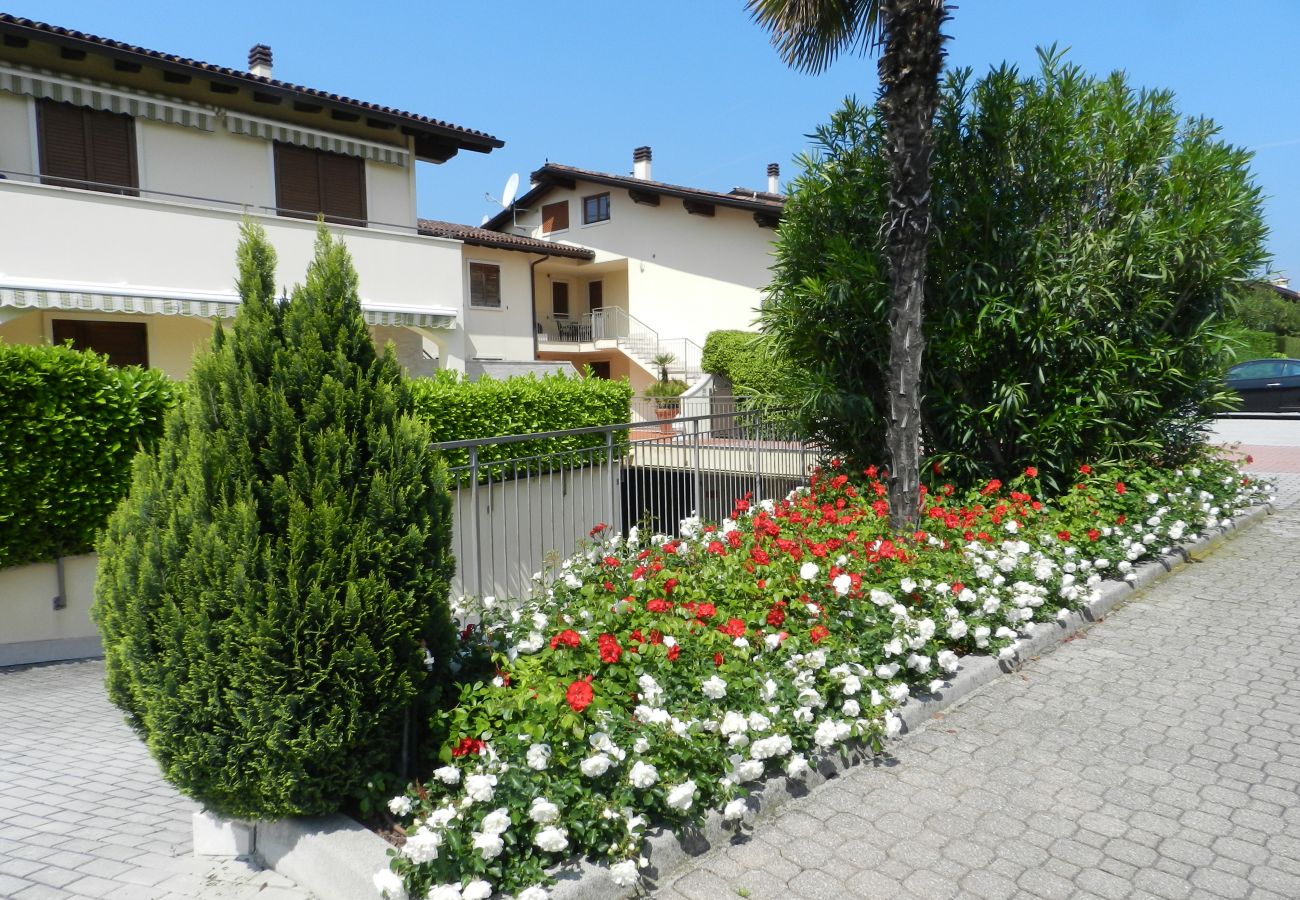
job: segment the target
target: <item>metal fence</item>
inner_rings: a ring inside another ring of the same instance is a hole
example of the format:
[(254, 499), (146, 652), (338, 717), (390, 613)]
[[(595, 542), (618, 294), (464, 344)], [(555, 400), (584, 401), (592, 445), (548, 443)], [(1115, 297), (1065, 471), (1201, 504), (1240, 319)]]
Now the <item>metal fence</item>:
[[(791, 433), (787, 420), (770, 412), (733, 410), (660, 422), (641, 422), (526, 435), (437, 443), (433, 447), (469, 461), (451, 466), (457, 570), (452, 595), (525, 596), (535, 575), (573, 553), (599, 523), (623, 535), (633, 525), (676, 536), (681, 519), (696, 515), (715, 522), (731, 514), (737, 498), (781, 498), (806, 481), (823, 454)], [(528, 443), (588, 444), (582, 448), (511, 457), (508, 447)]]

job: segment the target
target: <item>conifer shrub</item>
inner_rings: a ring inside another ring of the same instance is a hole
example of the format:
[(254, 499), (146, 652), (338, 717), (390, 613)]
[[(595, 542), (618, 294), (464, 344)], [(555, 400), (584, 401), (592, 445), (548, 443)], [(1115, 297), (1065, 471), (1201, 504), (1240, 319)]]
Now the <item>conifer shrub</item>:
[[(321, 229), (306, 280), (286, 301), (275, 302), (274, 254), (259, 226), (245, 225), (238, 253), (241, 308), (229, 332), (217, 328), (210, 350), (196, 358), (186, 398), (168, 417), (158, 454), (138, 456), (129, 495), (114, 513), (101, 540), (95, 616), (103, 635), (109, 695), (143, 737), (169, 781), (213, 811), (243, 819), (326, 813), (362, 792), (366, 781), (400, 767), (405, 725), (441, 682), (453, 635), (447, 603), (451, 512), (443, 468), (393, 357), (377, 353), (362, 318), (350, 256)], [(427, 674), (423, 643), (434, 659)]]
[(152, 447), (161, 435), (165, 411), (174, 401), (177, 388), (162, 372), (138, 367), (111, 367), (104, 356), (67, 347), (0, 344), (0, 569), (90, 551), (96, 534), (125, 492), (131, 476), (131, 462), (138, 449)]

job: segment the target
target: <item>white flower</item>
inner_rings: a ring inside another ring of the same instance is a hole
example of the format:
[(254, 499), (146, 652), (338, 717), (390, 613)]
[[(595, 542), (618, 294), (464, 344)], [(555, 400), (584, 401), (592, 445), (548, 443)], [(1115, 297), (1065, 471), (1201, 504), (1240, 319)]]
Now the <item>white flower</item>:
[(748, 721), (746, 717), (740, 713), (735, 711), (727, 711), (719, 728), (720, 734), (727, 735), (745, 732), (748, 728)]
[(543, 771), (548, 767), (551, 754), (551, 749), (548, 744), (538, 743), (530, 746), (526, 755), (526, 761), (529, 768), (538, 771)]
[(755, 741), (750, 748), (750, 756), (757, 761), (790, 754), (792, 747), (791, 739), (785, 735), (773, 735), (773, 736)]
[(722, 698), (726, 695), (727, 687), (727, 682), (716, 675), (713, 675), (702, 684), (702, 690), (706, 697), (716, 700)]
[(872, 603), (879, 607), (889, 606), (895, 602), (893, 597), (885, 591), (873, 588), (870, 592), (869, 596)]
[(691, 808), (697, 788), (696, 784), (692, 779), (681, 784), (670, 788), (666, 797), (666, 803), (670, 808), (685, 812)]
[(401, 876), (389, 869), (382, 869), (374, 873), (372, 880), (379, 895), (386, 900), (406, 900), (407, 894)]
[(808, 723), (812, 721), (814, 717), (813, 710), (809, 707), (798, 707), (792, 715), (793, 720), (800, 723)]
[(893, 678), (897, 673), (901, 667), (896, 661), (891, 663), (878, 665), (875, 669), (875, 673), (876, 677), (885, 680)]
[(489, 882), (480, 879), (470, 882), (463, 887), (461, 895), (461, 900), (489, 900), (493, 892), (493, 887)]
[(426, 896), (426, 900), (461, 900), (462, 897), (460, 881), (453, 884), (441, 885), (436, 885), (431, 888)]
[(391, 799), (388, 804), (388, 808), (393, 815), (399, 817), (403, 817), (409, 815), (413, 806), (411, 799), (406, 796), (398, 796)]
[(901, 733), (903, 724), (901, 718), (891, 711), (887, 711), (884, 716), (885, 730), (887, 738), (892, 738), (896, 737)]
[(503, 849), (503, 842), (499, 834), (487, 832), (472, 832), (473, 848), (480, 852), (484, 860), (490, 860), (500, 855)]
[(588, 777), (598, 777), (604, 774), (608, 771), (612, 764), (611, 758), (603, 753), (598, 753), (583, 760), (580, 766), (581, 773)]
[(1004, 661), (1012, 659), (1015, 655), (1016, 651), (1016, 646), (1014, 643), (1000, 649), (998, 653), (998, 659)]
[(860, 705), (856, 700), (848, 699), (842, 704), (842, 712), (849, 717), (857, 717), (860, 713)]
[(991, 632), (987, 626), (977, 626), (974, 632), (975, 642), (977, 648), (986, 648), (989, 643), (989, 636)]
[(883, 649), (886, 657), (902, 655), (903, 649), (901, 639), (895, 638), (884, 644)]
[(824, 700), (820, 694), (812, 688), (805, 688), (799, 692), (797, 703), (805, 707), (819, 708), (824, 705)]
[(900, 703), (907, 699), (910, 693), (909, 686), (905, 683), (895, 683), (887, 686), (886, 692), (895, 703)]
[(812, 580), (816, 579), (819, 573), (819, 566), (815, 563), (810, 561), (802, 564), (799, 572), (800, 576), (803, 580)]
[(807, 759), (801, 754), (795, 754), (788, 762), (786, 768), (786, 776), (793, 779), (801, 779), (806, 776), (810, 769)]
[(819, 724), (814, 734), (814, 741), (819, 747), (828, 748), (834, 745), (837, 739), (837, 730), (835, 722), (829, 719), (825, 719)]
[(509, 828), (511, 822), (507, 808), (498, 808), (484, 817), (481, 827), (485, 833), (501, 834)]
[(900, 582), (900, 586), (903, 592), (909, 594), (913, 593), (916, 590), (917, 584), (915, 580), (911, 578), (903, 578)]
[(737, 783), (744, 783), (755, 780), (761, 777), (764, 770), (764, 765), (762, 761), (758, 760), (743, 760), (735, 764), (733, 772), (733, 776)]
[(1019, 523), (1013, 519), (1007, 521), (1004, 527), (1006, 531), (1013, 534), (1018, 532), (1020, 527)]
[(963, 638), (968, 633), (968, 626), (966, 621), (962, 619), (957, 619), (950, 624), (947, 630), (949, 637), (956, 640)]
[(654, 785), (658, 780), (658, 773), (655, 766), (639, 761), (632, 766), (627, 780), (635, 787), (642, 789), (646, 789)]
[(859, 677), (855, 675), (847, 675), (842, 682), (842, 691), (847, 696), (852, 696), (858, 693), (861, 688), (861, 681)]
[(559, 817), (559, 809), (557, 805), (539, 796), (533, 800), (529, 810), (529, 816), (531, 820), (539, 824), (549, 824), (555, 822)]
[(534, 885), (525, 889), (516, 896), (516, 900), (549, 900), (549, 892), (543, 887), (539, 885)]
[(434, 770), (433, 775), (442, 782), (449, 785), (454, 785), (460, 782), (461, 776), (460, 770), (452, 766), (443, 766)]
[(818, 649), (807, 654), (805, 658), (805, 662), (812, 670), (818, 670), (824, 667), (826, 663), (826, 655), (825, 651)]
[(445, 828), (447, 824), (458, 817), (458, 813), (455, 807), (449, 804), (436, 810), (429, 815), (426, 822), (430, 827), (437, 828)]
[(749, 714), (747, 721), (750, 730), (757, 732), (762, 732), (767, 730), (771, 727), (771, 723), (769, 719), (758, 711), (754, 711)]
[(494, 787), (497, 782), (496, 776), (489, 774), (477, 774), (468, 776), (465, 780), (465, 793), (472, 802), (491, 802), (494, 795)]
[(841, 596), (847, 594), (851, 587), (851, 578), (847, 573), (842, 573), (833, 580), (832, 585), (836, 593)]
[(907, 658), (906, 663), (908, 667), (919, 674), (923, 674), (929, 671), (932, 663), (931, 658), (927, 655), (912, 653)]
[(724, 821), (728, 821), (742, 819), (747, 809), (747, 805), (744, 799), (737, 798), (730, 801), (725, 807), (723, 811), (723, 817)]
[(610, 866), (610, 876), (615, 885), (621, 887), (629, 887), (637, 884), (639, 877), (636, 863), (632, 860), (625, 860)]
[(643, 701), (650, 706), (655, 706), (661, 701), (664, 695), (664, 690), (653, 677), (647, 674), (642, 674), (638, 680), (639, 692)]
[(553, 826), (546, 826), (534, 837), (534, 844), (545, 851), (554, 853), (563, 851), (568, 847), (567, 830)]
[(959, 658), (956, 653), (950, 650), (943, 650), (938, 653), (937, 659), (939, 667), (946, 673), (952, 673), (958, 670), (959, 664)]

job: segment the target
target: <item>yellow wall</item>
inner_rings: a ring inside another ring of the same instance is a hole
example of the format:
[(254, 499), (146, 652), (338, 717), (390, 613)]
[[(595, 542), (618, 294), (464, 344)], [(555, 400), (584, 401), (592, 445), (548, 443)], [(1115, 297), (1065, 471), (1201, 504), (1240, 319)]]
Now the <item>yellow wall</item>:
[(176, 316), (159, 316), (53, 311), (34, 311), (0, 325), (0, 337), (13, 343), (40, 344), (52, 343), (52, 322), (56, 319), (126, 322), (141, 322), (146, 324), (150, 367), (161, 370), (171, 378), (182, 379), (188, 375), (195, 351), (210, 341), (213, 328), (211, 321), (192, 317)]

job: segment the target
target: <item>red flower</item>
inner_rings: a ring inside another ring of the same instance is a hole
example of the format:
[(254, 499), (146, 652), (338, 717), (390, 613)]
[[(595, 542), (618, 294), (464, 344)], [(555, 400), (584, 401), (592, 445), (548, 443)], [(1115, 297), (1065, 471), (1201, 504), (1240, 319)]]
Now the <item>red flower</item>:
[(673, 578), (670, 578), (665, 581), (663, 588), (666, 595), (671, 593), (679, 583), (677, 579)]
[(815, 625), (810, 632), (810, 638), (815, 645), (830, 635), (829, 629), (823, 625)]
[(771, 607), (768, 613), (766, 619), (767, 624), (773, 627), (778, 627), (784, 623), (785, 617), (785, 611), (778, 605)]
[(608, 664), (614, 664), (618, 663), (623, 651), (614, 635), (607, 633), (602, 633), (598, 639), (599, 655), (602, 662)]
[(681, 651), (680, 645), (675, 645), (668, 649), (667, 658), (671, 661), (676, 661), (680, 655)]
[(1062, 530), (1057, 533), (1058, 539), (1064, 542), (1067, 542), (1071, 540), (1071, 533), (1067, 530)]
[(729, 619), (726, 623), (718, 628), (720, 632), (734, 638), (743, 637), (746, 631), (746, 626), (743, 620), (734, 617)]
[(1122, 525), (1126, 523), (1127, 518), (1125, 514), (1120, 514), (1116, 520), (1117, 524)]
[(1253, 464), (1254, 460), (1253, 455), (1247, 454), (1245, 458), (1245, 464)]
[(709, 543), (707, 550), (710, 554), (720, 555), (721, 556), (726, 554), (726, 549), (722, 542), (715, 540)]
[(723, 655), (720, 653), (715, 653), (714, 657), (715, 667), (722, 667), (724, 660)]
[(663, 633), (657, 629), (652, 629), (649, 636), (649, 642), (653, 645), (661, 644), (663, 641)]
[(1033, 466), (1029, 466), (1024, 470), (1024, 474), (1028, 477), (1032, 478), (1036, 478), (1038, 475), (1038, 469)]
[(1127, 489), (1125, 484), (1122, 482), (1116, 482), (1116, 492), (1121, 495), (1126, 493)]
[(960, 582), (956, 582), (951, 586), (951, 590), (953, 594), (958, 595), (964, 590), (966, 586)]
[(607, 527), (606, 523), (597, 523), (589, 532), (589, 537), (593, 538)]
[(646, 606), (647, 610), (653, 613), (664, 613), (670, 611), (673, 605), (672, 603), (663, 599), (656, 598), (647, 601)]
[(611, 556), (606, 556), (603, 560), (604, 565), (612, 568), (616, 568), (620, 565), (620, 561), (617, 557)]
[(479, 739), (475, 739), (466, 737), (461, 739), (457, 746), (452, 749), (451, 753), (453, 757), (461, 757), (472, 754), (475, 755), (481, 753), (485, 745), (483, 741)]
[(751, 548), (751, 557), (756, 564), (761, 565), (769, 565), (770, 561), (769, 555), (764, 551), (757, 547)]
[(566, 692), (566, 701), (573, 711), (580, 713), (591, 704), (594, 698), (594, 692), (589, 683), (591, 676), (588, 676), (586, 680), (575, 681), (571, 683)]
[(1078, 471), (1082, 474), (1086, 475), (1091, 474), (1093, 470), (1090, 465), (1083, 464), (1079, 466)]
[(1101, 535), (1100, 531), (1094, 528), (1088, 530), (1087, 535), (1090, 541), (1094, 542), (1098, 540)]
[(699, 603), (695, 608), (695, 613), (698, 619), (708, 619), (715, 615), (716, 611), (714, 604), (705, 602), (706, 603)]
[(1002, 486), (1002, 482), (998, 479), (991, 479), (980, 491), (981, 496), (988, 496), (997, 492)]
[(550, 644), (551, 649), (553, 650), (560, 646), (575, 648), (580, 645), (580, 637), (577, 632), (570, 629), (567, 629), (552, 637)]

